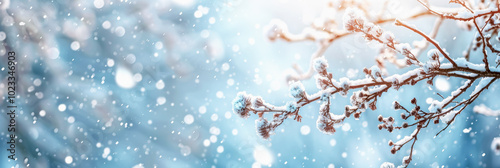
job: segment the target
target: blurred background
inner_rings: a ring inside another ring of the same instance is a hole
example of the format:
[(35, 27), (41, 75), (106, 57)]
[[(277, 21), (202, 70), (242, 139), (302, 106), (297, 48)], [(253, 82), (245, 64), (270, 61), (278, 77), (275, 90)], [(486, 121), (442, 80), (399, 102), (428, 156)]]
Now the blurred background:
[[(290, 100), (286, 79), (294, 63), (307, 69), (310, 56), (318, 46), (313, 42), (290, 43), (279, 40), (273, 43), (266, 38), (263, 29), (273, 19), (283, 19), (292, 33), (299, 33), (319, 16), (327, 1), (286, 0), (266, 1), (220, 0), (208, 1), (186, 0), (82, 0), (60, 1), (38, 0), (1, 0), (0, 33), (1, 101), (0, 134), (0, 167), (238, 167), (379, 167), (384, 161), (400, 165), (403, 157), (410, 153), (407, 145), (394, 156), (386, 142), (407, 136), (414, 130), (403, 130), (390, 133), (378, 130), (377, 115), (399, 116), (399, 112), (392, 110), (391, 104), (396, 99), (406, 106), (414, 96), (421, 102), (440, 98), (436, 93), (448, 95), (464, 81), (437, 77), (434, 87), (424, 84), (402, 87), (399, 91), (391, 90), (378, 100), (378, 111), (366, 111), (359, 120), (347, 119), (334, 135), (326, 135), (315, 129), (319, 105), (314, 103), (302, 109), (302, 123), (286, 121), (268, 141), (258, 138), (254, 124), (255, 116), (243, 120), (231, 112), (231, 101), (239, 91), (261, 96), (269, 103), (281, 105)], [(412, 163), (419, 167), (500, 167), (500, 158), (491, 147), (493, 138), (500, 135), (500, 123), (497, 118), (474, 114), (470, 106), (443, 134), (433, 137), (445, 124), (432, 125), (419, 136)], [(325, 54), (335, 78), (347, 77), (355, 79), (363, 78), (362, 68), (374, 65), (378, 50), (376, 44), (366, 43), (361, 35), (352, 35), (334, 42)], [(17, 132), (16, 161), (7, 160), (8, 122), (6, 96), (7, 56), (8, 51), (15, 51), (17, 58)], [(459, 28), (455, 22), (445, 20), (436, 39), (453, 55), (460, 55), (474, 37), (474, 33)], [(390, 11), (395, 17), (421, 7), (413, 0), (402, 1), (390, 0)], [(493, 109), (500, 109), (498, 102), (498, 85), (493, 85), (473, 105), (484, 104)], [(415, 34), (389, 23), (382, 27), (392, 31), (403, 43), (422, 39)], [(435, 17), (422, 17), (411, 22), (427, 33), (431, 30)], [(336, 94), (331, 112), (341, 114), (349, 99)], [(314, 79), (302, 81), (309, 93), (317, 92)], [(408, 71), (388, 65), (389, 74)], [(482, 58), (471, 56), (473, 62), (480, 62)], [(335, 13), (341, 22), (342, 13)]]

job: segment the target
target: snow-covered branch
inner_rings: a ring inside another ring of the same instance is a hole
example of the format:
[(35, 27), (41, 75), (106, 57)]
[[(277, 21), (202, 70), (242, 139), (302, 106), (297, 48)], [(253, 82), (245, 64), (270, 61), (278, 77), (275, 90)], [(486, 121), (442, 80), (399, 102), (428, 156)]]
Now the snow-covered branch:
[[(281, 106), (267, 103), (260, 97), (241, 92), (233, 102), (233, 111), (243, 118), (249, 117), (251, 113), (259, 115), (256, 121), (257, 132), (262, 138), (267, 139), (273, 134), (275, 129), (280, 126), (288, 117), (300, 122), (302, 118), (300, 112), (301, 108), (313, 102), (320, 102), (319, 114), (317, 120), (317, 128), (324, 133), (333, 134), (336, 126), (352, 116), (359, 118), (368, 108), (376, 112), (378, 103), (377, 99), (390, 89), (397, 90), (402, 87), (410, 87), (422, 81), (432, 86), (434, 77), (441, 76), (459, 79), (463, 82), (460, 87), (441, 100), (434, 100), (426, 109), (421, 106), (416, 98), (411, 99), (412, 108), (405, 107), (395, 100), (392, 104), (395, 110), (403, 111), (399, 117), (386, 117), (380, 115), (378, 128), (391, 132), (402, 129), (414, 129), (413, 133), (396, 142), (390, 141), (388, 145), (392, 146), (391, 153), (395, 154), (407, 144), (411, 144), (409, 155), (403, 158), (402, 166), (406, 167), (410, 164), (417, 138), (423, 129), (429, 128), (431, 122), (435, 124), (445, 124), (444, 128), (436, 132), (436, 136), (449, 127), (460, 113), (470, 105), (487, 89), (500, 78), (500, 60), (498, 55), (500, 50), (496, 49), (490, 40), (493, 35), (497, 35), (500, 23), (499, 18), (496, 14), (500, 12), (498, 1), (488, 8), (483, 2), (473, 6), (467, 1), (454, 0), (449, 2), (460, 4), (469, 15), (453, 10), (438, 9), (418, 0), (429, 13), (437, 17), (433, 30), (429, 35), (403, 20), (399, 19), (392, 19), (387, 21), (394, 21), (395, 25), (407, 29), (425, 39), (424, 44), (413, 43), (413, 46), (408, 43), (400, 42), (392, 33), (381, 28), (379, 24), (387, 22), (381, 18), (367, 18), (366, 13), (367, 8), (360, 8), (358, 4), (351, 8), (340, 7), (344, 11), (343, 24), (344, 30), (331, 29), (332, 26), (323, 24), (324, 28), (309, 29), (298, 35), (290, 34), (283, 22), (275, 21), (268, 36), (272, 41), (279, 38), (289, 41), (302, 41), (306, 40), (319, 41), (320, 45), (318, 50), (311, 58), (309, 72), (290, 77), (290, 95), (293, 99)], [(334, 79), (332, 73), (328, 70), (329, 65), (323, 54), (333, 41), (338, 38), (355, 33), (361, 33), (366, 40), (380, 43), (384, 47), (380, 49), (386, 54), (393, 55), (397, 53), (405, 57), (400, 60), (394, 57), (384, 59), (398, 66), (402, 61), (405, 65), (400, 67), (408, 67), (403, 73), (389, 75), (383, 64), (383, 59), (377, 59), (377, 64), (369, 68), (364, 68), (365, 77), (360, 79), (352, 79), (346, 78)], [(464, 57), (451, 55), (435, 38), (443, 19), (451, 19), (459, 22), (470, 21), (479, 33), (472, 44), (483, 47), (483, 60), (481, 64), (469, 62), (467, 53)], [(345, 97), (350, 94), (350, 104), (344, 106), (344, 112), (340, 114), (331, 113), (331, 108), (338, 105), (331, 96), (337, 94)], [(311, 93), (307, 92), (300, 81), (308, 78), (314, 75), (318, 91)], [(474, 107), (475, 112), (497, 117), (500, 112), (491, 110), (483, 105)], [(422, 60), (418, 57), (427, 47), (430, 43), (434, 48), (427, 52), (428, 60)], [(496, 65), (492, 66), (488, 61), (488, 57), (496, 57)], [(273, 113), (271, 122), (266, 119), (267, 113)], [(410, 17), (404, 20), (426, 15), (425, 12)], [(396, 125), (396, 118), (404, 120), (401, 125)], [(460, 101), (459, 97), (467, 97)], [(333, 21), (322, 23), (335, 23)]]

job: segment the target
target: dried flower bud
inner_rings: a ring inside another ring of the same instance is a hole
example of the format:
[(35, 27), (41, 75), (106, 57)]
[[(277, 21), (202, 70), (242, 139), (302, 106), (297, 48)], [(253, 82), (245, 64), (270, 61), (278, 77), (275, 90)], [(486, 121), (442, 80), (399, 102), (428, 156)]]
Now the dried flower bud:
[(326, 78), (318, 75), (316, 77), (316, 85), (318, 89), (325, 90), (327, 87), (328, 89), (329, 82), (330, 81)]
[(360, 112), (356, 112), (355, 114), (354, 112), (354, 118), (359, 119), (360, 117)]
[(266, 27), (267, 32), (265, 32), (268, 38), (272, 41), (273, 41), (280, 37), (284, 34), (288, 32), (288, 30), (287, 26), (283, 21), (275, 19), (276, 20), (272, 20), (270, 24)]
[(411, 162), (411, 158), (408, 156), (406, 156), (404, 157), (402, 163), (403, 161), (403, 165), (407, 165)]
[(324, 57), (320, 57), (315, 59), (314, 58), (314, 62), (313, 64), (314, 70), (320, 74), (320, 75), (325, 76), (327, 75), (327, 71), (326, 70), (328, 67), (329, 66), (326, 59)]
[(396, 110), (398, 110), (402, 108), (402, 106), (398, 103), (400, 102), (394, 101), (393, 104), (393, 108)]
[(393, 146), (394, 144), (392, 140), (389, 140), (388, 144), (389, 146)]
[(270, 137), (270, 133), (271, 129), (269, 126), (269, 122), (264, 118), (260, 118), (256, 120), (255, 119), (255, 123), (257, 130), (258, 135), (259, 135), (264, 139), (268, 139)]
[(364, 73), (368, 75), (369, 74), (371, 74), (371, 71), (365, 67), (363, 70)]
[(410, 125), (408, 123), (404, 122), (402, 125), (403, 128), (406, 128)]
[(252, 103), (251, 103), (254, 108), (257, 108), (265, 106), (264, 103), (263, 99), (259, 96), (256, 96), (252, 98)]
[(344, 77), (342, 78), (340, 78), (340, 84), (343, 90), (346, 91), (350, 89), (350, 82), (348, 78)]
[(394, 146), (391, 150), (392, 155), (393, 154), (396, 154), (397, 151)]
[(239, 92), (236, 97), (233, 101), (232, 104), (233, 108), (233, 112), (239, 115), (240, 117), (245, 118), (249, 117), (249, 111), (247, 108), (251, 103), (251, 95), (247, 95), (246, 92)]
[(379, 123), (378, 128), (380, 131), (383, 127), (383, 125), (381, 124), (380, 125)]
[(378, 121), (381, 122), (383, 121), (383, 116), (381, 115), (378, 116)]
[(411, 101), (412, 104), (416, 104), (417, 102), (416, 98), (413, 98)]
[(372, 110), (376, 110), (377, 109), (376, 104), (376, 102), (374, 101), (369, 104), (369, 108)]
[(351, 8), (347, 8), (343, 18), (344, 23), (344, 27), (347, 31), (352, 32), (361, 31), (364, 27), (365, 22), (365, 18), (362, 16), (362, 12), (360, 10)]
[(298, 106), (296, 102), (292, 101), (291, 102), (287, 102), (287, 104), (285, 105), (287, 112), (295, 112), (298, 108)]
[(300, 81), (296, 81), (298, 82), (292, 82), (290, 85), (290, 93), (292, 97), (297, 98), (302, 98), (306, 97), (305, 89), (303, 85)]
[(324, 133), (328, 134), (332, 134), (336, 131), (334, 127), (333, 128), (333, 123), (329, 122), (329, 119), (327, 117), (323, 116), (319, 116), (317, 122), (317, 128)]
[(388, 120), (389, 122), (393, 122), (394, 120), (394, 118), (393, 117), (389, 117)]
[(401, 118), (405, 120), (407, 119), (407, 115), (406, 117), (405, 113), (401, 113)]
[(438, 124), (439, 122), (439, 118), (434, 120), (434, 124)]

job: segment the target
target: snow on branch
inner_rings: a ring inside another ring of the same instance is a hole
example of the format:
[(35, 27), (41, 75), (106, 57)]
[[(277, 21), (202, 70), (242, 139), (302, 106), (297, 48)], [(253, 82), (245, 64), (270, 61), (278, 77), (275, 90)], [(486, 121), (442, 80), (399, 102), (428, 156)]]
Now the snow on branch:
[[(414, 148), (420, 133), (429, 131), (421, 131), (430, 127), (431, 123), (435, 125), (442, 124), (444, 128), (436, 132), (436, 136), (445, 130), (455, 121), (456, 117), (470, 105), (487, 89), (500, 78), (499, 59), (500, 52), (490, 41), (493, 35), (497, 35), (500, 27), (500, 22), (495, 14), (500, 12), (498, 1), (487, 7), (490, 2), (479, 3), (474, 6), (467, 1), (455, 0), (449, 2), (462, 5), (463, 10), (470, 12), (471, 16), (458, 12), (444, 12), (419, 0), (428, 13), (438, 18), (429, 36), (415, 26), (408, 23), (405, 20), (427, 15), (426, 12), (414, 15), (406, 19), (384, 19), (379, 17), (371, 18), (367, 16), (367, 6), (355, 3), (345, 4), (336, 10), (344, 12), (343, 23), (344, 30), (336, 30), (331, 24), (337, 23), (333, 20), (322, 21), (320, 26), (316, 25), (301, 34), (295, 35), (290, 33), (282, 21), (273, 21), (268, 36), (271, 40), (282, 39), (289, 41), (301, 41), (306, 40), (319, 41), (320, 45), (318, 50), (311, 58), (309, 72), (290, 77), (290, 99), (283, 105), (275, 105), (267, 103), (260, 97), (241, 92), (237, 96), (233, 101), (233, 111), (243, 118), (248, 118), (252, 113), (258, 116), (256, 123), (257, 134), (265, 139), (269, 139), (274, 132), (286, 119), (291, 118), (299, 123), (302, 119), (300, 109), (313, 102), (320, 102), (319, 114), (317, 118), (317, 129), (326, 134), (334, 134), (337, 126), (352, 117), (360, 118), (367, 109), (376, 111), (379, 104), (378, 99), (391, 89), (397, 90), (403, 87), (412, 87), (418, 83), (424, 81), (429, 85), (433, 85), (433, 79), (438, 76), (460, 79), (462, 82), (459, 87), (449, 95), (441, 100), (435, 100), (429, 105), (422, 106), (416, 98), (411, 99), (411, 107), (405, 107), (395, 100), (392, 104), (394, 110), (402, 112), (398, 117), (380, 115), (378, 128), (390, 132), (403, 129), (413, 129), (413, 133), (396, 142), (390, 141), (388, 145), (393, 148), (389, 151), (394, 154), (401, 150), (404, 146), (409, 146), (409, 155), (403, 158), (402, 166), (407, 167), (413, 159)], [(382, 44), (381, 51), (402, 55), (403, 59), (385, 59), (397, 66), (403, 60), (405, 69), (403, 73), (388, 75), (381, 59), (377, 59), (376, 64), (371, 67), (362, 69), (366, 77), (358, 79), (352, 79), (346, 78), (334, 79), (328, 63), (323, 54), (334, 40), (353, 33), (360, 33), (368, 41), (373, 41)], [(443, 19), (452, 19), (458, 22), (471, 21), (479, 35), (472, 41), (477, 46), (482, 46), (484, 58), (481, 64), (469, 62), (467, 53), (462, 56), (450, 55), (435, 38), (437, 32)], [(380, 24), (390, 21), (420, 36), (425, 40), (426, 44), (412, 44), (401, 42), (390, 32), (381, 28)], [(306, 90), (301, 81), (314, 76), (318, 90), (311, 92)], [(489, 116), (498, 116), (500, 112), (492, 110), (483, 105), (474, 107), (474, 111)], [(332, 95), (339, 94), (345, 97), (350, 96), (350, 104), (344, 105), (336, 103)], [(427, 52), (427, 60), (421, 60), (418, 55), (427, 48), (427, 44), (432, 44), (433, 48)], [(488, 57), (496, 58), (496, 65), (492, 66), (488, 62)], [(343, 112), (332, 113), (334, 107), (343, 107)], [(330, 3), (327, 10), (335, 10), (335, 6)], [(382, 167), (394, 167), (389, 163), (384, 163)], [(395, 122), (399, 119), (404, 122)]]
[[(348, 12), (354, 10), (350, 8), (345, 7), (354, 6), (360, 8), (360, 11), (355, 13), (356, 17), (361, 17), (368, 22), (375, 24), (381, 24), (393, 22), (395, 18), (382, 17), (382, 14), (374, 18), (365, 18), (367, 12), (365, 8), (370, 1), (363, 2), (355, 1), (341, 1), (337, 3), (332, 2), (328, 3), (321, 16), (314, 21), (310, 26), (306, 28), (300, 33), (296, 34), (289, 32), (287, 26), (283, 21), (276, 19), (272, 20), (265, 30), (266, 35), (269, 40), (274, 41), (281, 39), (290, 42), (312, 41), (318, 43), (318, 48), (312, 55), (310, 59), (310, 66), (305, 73), (296, 63), (292, 66), (297, 74), (290, 74), (287, 78), (288, 81), (305, 80), (313, 77), (315, 72), (312, 64), (314, 59), (323, 56), (326, 50), (337, 40), (355, 33), (354, 31), (347, 31), (342, 29), (338, 29), (337, 23), (341, 23), (342, 21), (336, 20), (335, 15), (340, 12)], [(381, 56), (377, 58), (378, 65), (385, 73), (385, 69), (383, 61), (386, 60), (402, 69), (407, 66), (406, 61), (402, 59), (397, 59), (394, 53), (388, 52), (383, 53), (381, 49)], [(425, 10), (406, 16), (407, 19), (415, 19), (432, 14)], [(420, 42), (418, 46), (413, 49), (418, 53), (427, 47), (427, 43)], [(436, 37), (437, 31), (441, 24), (441, 21), (437, 21), (433, 30), (432, 37)]]
[(500, 110), (493, 110), (489, 108), (485, 105), (483, 104), (478, 105), (474, 106), (473, 111), (473, 112), (481, 114), (488, 116), (490, 116), (495, 117), (500, 116)]

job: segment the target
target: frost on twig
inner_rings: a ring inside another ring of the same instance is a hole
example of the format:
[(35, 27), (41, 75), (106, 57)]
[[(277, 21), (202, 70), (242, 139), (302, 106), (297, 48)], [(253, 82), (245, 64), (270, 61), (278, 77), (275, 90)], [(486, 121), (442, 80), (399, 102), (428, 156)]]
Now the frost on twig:
[[(356, 15), (373, 24), (377, 24), (377, 25), (387, 23), (393, 22), (395, 18), (386, 18), (383, 11), (375, 17), (370, 17), (366, 14), (369, 12), (366, 8), (369, 4), (374, 2), (368, 1), (347, 1), (332, 1), (327, 4), (320, 17), (316, 18), (310, 26), (305, 28), (301, 33), (295, 34), (288, 31), (287, 24), (280, 20), (275, 19), (270, 22), (265, 31), (267, 37), (271, 42), (280, 39), (290, 42), (312, 41), (317, 43), (319, 48), (311, 55), (309, 67), (305, 72), (296, 64), (292, 66), (296, 73), (297, 74), (290, 74), (287, 78), (288, 81), (294, 81), (305, 80), (313, 77), (315, 72), (312, 65), (314, 59), (323, 56), (327, 49), (337, 40), (343, 37), (353, 34), (356, 31), (347, 31), (342, 29), (338, 29), (338, 23), (342, 23), (342, 20), (338, 20), (335, 16), (343, 12), (348, 13), (354, 11), (347, 7), (353, 6), (361, 9)], [(394, 52), (387, 51), (385, 48), (380, 48), (380, 56), (376, 58), (377, 65), (382, 70), (383, 74), (387, 74), (386, 71), (384, 61), (387, 61), (395, 65), (399, 68), (403, 68), (407, 66), (405, 59), (398, 59)], [(426, 49), (427, 45), (426, 41), (415, 42), (414, 51), (417, 57), (422, 51)], [(420, 11), (405, 17), (408, 19), (413, 19), (432, 14), (425, 10)], [(431, 37), (435, 37), (441, 24), (442, 19), (438, 18), (431, 33)]]
[[(343, 6), (337, 9), (344, 11), (343, 24), (344, 30), (336, 30), (325, 24), (323, 29), (316, 26), (313, 32), (321, 32), (321, 36), (307, 31), (299, 35), (289, 33), (284, 22), (274, 21), (268, 36), (271, 40), (282, 39), (289, 41), (298, 41), (307, 40), (320, 41), (320, 46), (318, 50), (311, 58), (309, 71), (298, 76), (290, 76), (290, 100), (284, 105), (280, 106), (267, 103), (260, 97), (253, 96), (244, 92), (239, 92), (233, 103), (233, 111), (244, 118), (248, 118), (252, 113), (259, 115), (256, 121), (257, 132), (262, 138), (267, 139), (273, 134), (275, 129), (283, 123), (287, 118), (300, 122), (302, 118), (300, 112), (301, 108), (313, 102), (320, 102), (320, 106), (317, 121), (317, 129), (326, 134), (334, 134), (336, 126), (351, 117), (358, 118), (368, 109), (377, 111), (377, 104), (388, 105), (377, 101), (381, 97), (390, 89), (397, 90), (403, 87), (411, 87), (423, 81), (429, 85), (433, 85), (434, 78), (440, 76), (461, 80), (460, 86), (446, 97), (440, 95), (443, 100), (434, 100), (428, 105), (422, 106), (419, 100), (415, 98), (411, 99), (411, 107), (406, 107), (396, 100), (392, 104), (394, 110), (401, 113), (396, 117), (391, 116), (385, 117), (381, 115), (377, 118), (380, 123), (377, 128), (391, 132), (403, 129), (413, 129), (412, 133), (395, 142), (389, 141), (388, 145), (392, 147), (390, 151), (393, 155), (405, 147), (410, 146), (409, 155), (402, 158), (402, 166), (406, 167), (411, 163), (414, 153), (414, 147), (420, 134), (433, 125), (444, 125), (443, 129), (435, 131), (436, 136), (448, 128), (463, 111), (470, 105), (487, 89), (500, 78), (500, 69), (496, 66), (500, 63), (498, 50), (490, 42), (492, 35), (498, 35), (500, 24), (496, 15), (500, 12), (498, 1), (487, 7), (490, 2), (479, 3), (473, 6), (466, 1), (450, 1), (450, 3), (459, 3), (470, 14), (449, 10), (438, 9), (422, 1), (418, 0), (426, 11), (437, 18), (432, 32), (428, 34), (414, 26), (401, 19), (384, 20), (380, 18), (370, 18), (365, 14), (368, 9), (358, 3), (350, 4), (353, 8), (347, 8)], [(366, 77), (358, 79), (352, 79), (346, 78), (334, 79), (328, 63), (323, 54), (326, 49), (335, 39), (353, 33), (362, 34), (365, 40), (376, 42), (382, 45), (381, 52), (385, 55), (393, 55), (387, 59), (378, 59), (375, 65), (362, 69)], [(436, 34), (443, 19), (454, 20), (458, 22), (472, 22), (479, 35), (474, 41), (478, 46), (482, 46), (484, 58), (481, 63), (470, 62), (466, 57), (451, 55), (435, 38)], [(408, 30), (423, 38), (425, 41), (409, 43), (401, 42), (394, 34), (382, 28), (378, 24), (393, 21), (397, 27)], [(397, 66), (401, 63), (406, 67), (402, 73), (396, 74), (389, 74), (382, 61), (387, 60)], [(314, 75), (317, 91), (308, 93), (300, 81), (308, 78)], [(490, 110), (483, 106), (476, 106), (473, 111), (490, 116), (497, 116), (499, 112)], [(350, 104), (342, 105), (335, 102), (332, 95), (339, 94), (345, 97), (350, 96)], [(420, 53), (424, 52), (429, 44), (433, 47), (427, 53), (427, 60), (419, 57)], [(343, 106), (344, 113), (332, 113), (334, 106)], [(489, 64), (488, 58), (496, 58), (496, 64)], [(391, 167), (390, 163), (384, 163), (382, 167)], [(396, 59), (395, 54), (401, 55), (403, 59)], [(269, 113), (273, 114), (271, 119), (265, 117)], [(424, 15), (416, 14), (408, 19)], [(320, 23), (338, 23), (332, 21)], [(331, 9), (336, 8), (329, 3)]]

